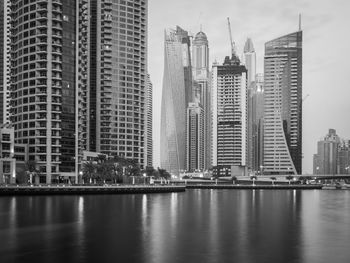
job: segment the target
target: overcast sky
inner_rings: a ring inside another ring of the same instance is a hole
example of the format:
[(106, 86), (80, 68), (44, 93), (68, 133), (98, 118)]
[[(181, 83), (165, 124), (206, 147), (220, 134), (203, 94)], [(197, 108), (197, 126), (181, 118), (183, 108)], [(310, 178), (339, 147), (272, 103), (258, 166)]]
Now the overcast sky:
[(230, 17), (233, 37), (237, 47), (238, 54), (242, 54), (245, 41), (248, 36), (252, 39), (257, 55), (257, 73), (263, 73), (264, 43), (278, 37), (298, 30), (298, 14), (302, 13), (303, 47), (303, 97), (310, 94), (303, 104), (303, 173), (312, 173), (312, 158), (317, 149), (317, 141), (326, 134), (329, 128), (334, 128), (341, 137), (350, 139), (350, 87), (349, 83), (350, 71), (350, 35), (349, 31), (350, 21), (350, 1), (346, 0), (246, 0), (149, 0), (149, 41), (148, 66), (153, 84), (154, 114), (154, 165), (159, 167), (159, 148), (160, 112), (164, 55), (164, 28), (175, 28), (176, 24), (195, 35), (198, 32), (202, 23), (202, 29), (208, 37), (210, 53), (210, 64), (215, 60), (222, 63), (225, 56), (230, 54), (230, 46), (227, 25), (227, 17)]

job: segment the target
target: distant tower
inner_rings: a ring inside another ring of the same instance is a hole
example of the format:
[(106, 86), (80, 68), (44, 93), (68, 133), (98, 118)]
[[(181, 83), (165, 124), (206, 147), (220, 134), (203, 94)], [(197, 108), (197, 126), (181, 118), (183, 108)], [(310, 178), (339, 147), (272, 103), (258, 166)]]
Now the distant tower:
[(264, 76), (265, 79), (264, 84), (265, 111), (264, 126), (264, 162), (263, 169), (264, 174), (302, 174), (302, 30), (283, 36), (265, 43)]
[(190, 38), (187, 32), (178, 26), (175, 30), (167, 30), (165, 34), (164, 67), (161, 114), (161, 143), (160, 147), (161, 167), (165, 169), (172, 174), (177, 175), (182, 171), (186, 169), (186, 110), (189, 102), (191, 102), (193, 97), (193, 91), (192, 72), (190, 54)]
[(255, 109), (253, 106), (253, 100), (252, 102), (254, 96), (253, 91), (253, 83), (255, 83), (256, 69), (256, 55), (253, 44), (252, 39), (248, 38), (245, 44), (244, 49), (244, 63), (247, 69), (247, 76), (248, 98), (247, 102), (248, 108), (248, 116), (247, 135), (248, 133), (247, 140), (247, 164), (248, 168), (252, 169), (253, 164), (253, 117)]
[(251, 126), (251, 169), (256, 173), (260, 173), (263, 165), (263, 134), (264, 112), (264, 78), (262, 74), (256, 74), (255, 81), (251, 83), (251, 89), (248, 90), (249, 93), (248, 100), (250, 103), (250, 107), (249, 122)]
[(186, 161), (187, 160), (186, 169), (187, 171), (204, 170), (204, 159), (205, 155), (204, 148), (204, 112), (203, 108), (201, 104), (197, 102), (189, 103), (187, 110), (187, 155)]
[(251, 83), (251, 82), (255, 81), (256, 71), (256, 55), (252, 40), (249, 37), (246, 41), (244, 48), (244, 63), (247, 69), (247, 75), (248, 83), (247, 81), (248, 89)]
[(314, 155), (314, 165), (313, 170), (314, 174), (328, 174), (332, 175), (337, 174), (338, 147), (339, 147), (341, 142), (339, 137), (334, 129), (329, 129), (329, 133), (325, 136), (323, 140), (317, 142), (317, 154)]
[(241, 65), (239, 60), (234, 54), (232, 58), (226, 57), (223, 65), (214, 64), (212, 70), (213, 116), (213, 145), (212, 150), (213, 162), (213, 166), (223, 166), (229, 169), (233, 166), (246, 166), (247, 149), (247, 71), (244, 65)]
[(211, 145), (210, 141), (211, 135), (211, 102), (209, 70), (209, 49), (207, 37), (204, 32), (200, 31), (196, 35), (193, 41), (192, 46), (192, 61), (193, 77), (195, 82), (194, 87), (194, 95), (202, 107), (204, 116), (204, 140), (203, 153), (205, 155), (199, 158), (204, 160), (204, 165), (201, 169), (209, 169), (211, 157), (210, 153)]

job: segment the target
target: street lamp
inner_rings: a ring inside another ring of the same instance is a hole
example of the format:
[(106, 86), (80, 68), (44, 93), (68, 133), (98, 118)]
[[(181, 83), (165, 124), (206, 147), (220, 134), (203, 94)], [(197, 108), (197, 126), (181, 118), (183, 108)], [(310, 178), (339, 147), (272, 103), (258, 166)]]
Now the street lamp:
[(143, 173), (144, 181), (144, 186), (146, 183), (146, 173)]
[(261, 165), (260, 166), (260, 175), (263, 176), (263, 167), (265, 166)]

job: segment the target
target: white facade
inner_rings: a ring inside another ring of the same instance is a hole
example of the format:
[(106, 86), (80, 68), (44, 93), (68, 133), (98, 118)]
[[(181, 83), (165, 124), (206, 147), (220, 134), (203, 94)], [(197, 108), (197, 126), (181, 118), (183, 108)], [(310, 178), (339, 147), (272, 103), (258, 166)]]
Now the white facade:
[(2, 20), (0, 26), (0, 33), (1, 31), (0, 37), (1, 41), (0, 46), (0, 61), (1, 67), (0, 65), (1, 70), (0, 75), (0, 93), (1, 105), (2, 109), (1, 110), (0, 123), (10, 123), (10, 52), (11, 48), (10, 29), (10, 0), (2, 0), (0, 4), (0, 19)]
[(247, 155), (247, 77), (246, 68), (242, 65), (240, 65), (238, 60), (231, 60), (227, 58), (223, 65), (213, 65), (212, 72), (213, 76), (212, 80), (213, 106), (213, 121), (212, 162), (213, 166), (245, 166)]

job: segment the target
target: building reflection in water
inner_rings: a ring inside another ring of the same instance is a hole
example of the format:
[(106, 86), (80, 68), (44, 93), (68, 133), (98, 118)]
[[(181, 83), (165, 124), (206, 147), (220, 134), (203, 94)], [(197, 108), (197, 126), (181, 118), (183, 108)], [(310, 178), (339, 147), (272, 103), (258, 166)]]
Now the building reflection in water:
[(99, 262), (102, 256), (109, 260), (115, 259), (119, 262), (288, 262), (347, 262), (350, 255), (348, 244), (350, 237), (350, 191), (250, 190), (188, 190), (184, 193), (141, 195), (62, 196), (6, 197), (0, 198), (0, 230), (1, 238), (0, 253), (1, 262), (25, 262), (29, 254), (39, 262), (51, 262), (52, 257), (58, 262), (63, 262), (68, 258), (73, 262)]
[[(176, 193), (165, 196), (152, 197), (152, 204), (147, 207), (150, 215), (149, 224), (143, 224), (143, 232), (147, 231), (148, 241), (147, 248), (143, 256), (150, 262), (230, 262), (234, 259), (238, 262), (256, 262), (257, 258), (261, 262), (284, 262), (285, 257), (298, 261), (300, 257), (300, 246), (302, 242), (300, 235), (301, 224), (299, 215), (301, 203), (300, 192), (296, 191), (288, 193), (275, 191), (258, 191), (200, 190), (186, 191), (186, 196)], [(144, 211), (141, 216), (147, 216)]]

